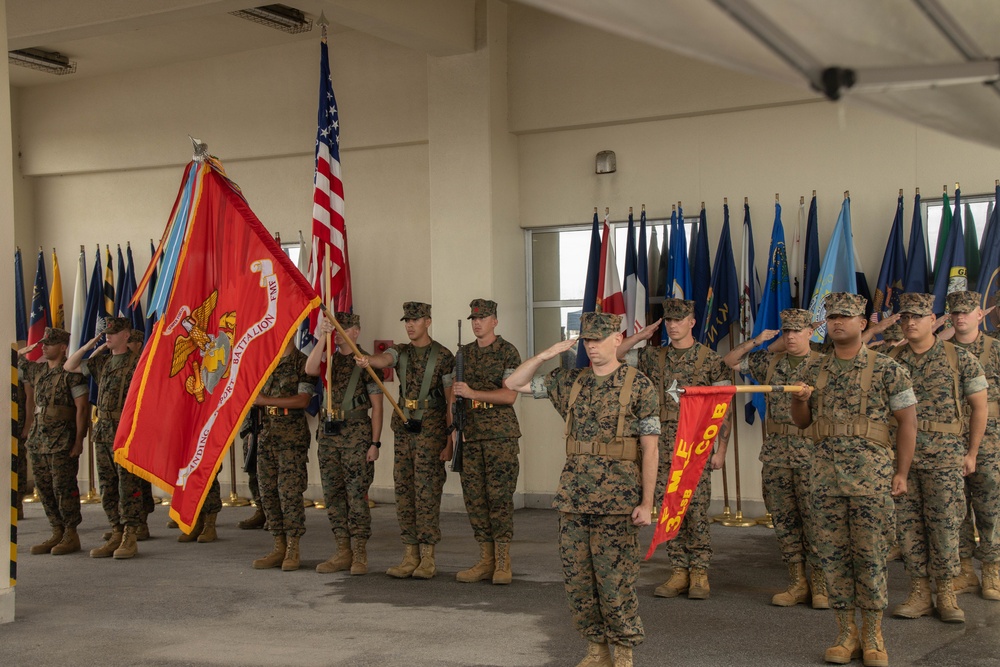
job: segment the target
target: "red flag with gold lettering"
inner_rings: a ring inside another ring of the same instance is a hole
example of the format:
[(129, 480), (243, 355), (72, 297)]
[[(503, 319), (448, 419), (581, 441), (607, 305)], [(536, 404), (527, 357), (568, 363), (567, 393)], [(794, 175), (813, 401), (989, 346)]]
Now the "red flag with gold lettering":
[(247, 205), (238, 188), (226, 178), (220, 163), (209, 156), (188, 165), (170, 222), (151, 265), (163, 256), (163, 267), (153, 298), (161, 315), (142, 353), (125, 403), (115, 442), (115, 460), (127, 469), (173, 494), (170, 514), (187, 533), (195, 523), (212, 480), (253, 401), (280, 358), (300, 322), (320, 303), (317, 295)]
[(713, 445), (736, 390), (735, 386), (684, 387), (680, 400), (680, 411), (676, 438), (671, 463), (669, 479), (651, 545), (645, 558), (649, 559), (659, 544), (673, 539), (678, 533), (705, 466), (712, 452)]

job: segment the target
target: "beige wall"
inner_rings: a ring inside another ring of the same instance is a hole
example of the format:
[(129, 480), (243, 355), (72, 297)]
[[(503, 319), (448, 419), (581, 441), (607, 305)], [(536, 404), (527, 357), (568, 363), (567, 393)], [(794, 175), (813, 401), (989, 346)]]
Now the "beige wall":
[[(593, 206), (609, 206), (615, 218), (644, 203), (651, 216), (664, 215), (677, 199), (692, 208), (706, 200), (713, 255), (721, 224), (722, 197), (734, 203), (734, 241), (738, 248), (741, 197), (749, 196), (756, 228), (759, 270), (763, 274), (774, 193), (781, 192), (786, 224), (794, 220), (797, 197), (818, 190), (822, 241), (830, 235), (844, 189), (851, 189), (858, 246), (871, 279), (877, 272), (898, 188), (935, 195), (942, 184), (961, 181), (966, 192), (989, 192), (1000, 171), (1000, 154), (856, 108), (821, 103), (797, 90), (717, 69), (517, 6), (492, 1), (481, 5), (476, 53), (435, 58), (354, 31), (336, 35), (331, 44), (331, 62), (344, 131), (342, 156), (357, 308), (364, 321), (361, 343), (369, 346), (373, 338), (403, 339), (398, 306), (404, 299), (434, 300), (434, 337), (453, 347), (456, 322), (473, 296), (491, 296), (501, 303), (500, 332), (526, 354), (525, 277), (522, 228), (589, 222)], [(15, 200), (18, 215), (16, 237), (23, 247), (56, 247), (67, 275), (81, 243), (91, 263), (94, 244), (134, 242), (140, 266), (148, 260), (147, 240), (161, 233), (190, 151), (187, 133), (205, 139), (243, 189), (259, 218), (288, 241), (309, 230), (318, 44), (306, 42), (130, 73), (56, 82), (48, 86), (15, 91), (15, 129), (22, 156)], [(554, 493), (563, 457), (558, 416), (546, 402), (523, 398), (517, 407), (523, 424), (521, 486), (529, 505)], [(759, 427), (741, 428), (743, 495), (759, 505)], [(372, 497), (391, 500), (391, 438), (387, 430)], [(594, 154), (606, 148), (618, 153), (618, 173), (595, 176)], [(312, 461), (310, 496), (319, 497), (316, 461)], [(451, 479), (446, 491), (457, 508), (458, 483)]]

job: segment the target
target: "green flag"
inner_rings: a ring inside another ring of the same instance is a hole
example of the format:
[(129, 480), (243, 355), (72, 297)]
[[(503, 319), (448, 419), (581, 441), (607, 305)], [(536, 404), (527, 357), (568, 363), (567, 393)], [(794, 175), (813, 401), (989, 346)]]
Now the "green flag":
[(974, 285), (978, 279), (980, 268), (980, 262), (979, 241), (971, 207), (967, 201), (964, 208), (965, 214), (965, 222), (964, 232), (966, 249), (965, 250), (967, 275), (968, 281), (970, 285)]
[(934, 266), (932, 281), (936, 280), (937, 271), (945, 250), (945, 246), (950, 233), (953, 217), (949, 197), (946, 190), (943, 194), (942, 207), (942, 216), (938, 234), (936, 250), (934, 257)]

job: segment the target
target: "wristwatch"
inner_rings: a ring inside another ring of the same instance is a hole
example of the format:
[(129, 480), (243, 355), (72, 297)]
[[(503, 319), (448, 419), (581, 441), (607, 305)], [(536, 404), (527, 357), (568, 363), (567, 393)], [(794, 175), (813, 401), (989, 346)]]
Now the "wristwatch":
[(379, 441), (375, 441), (377, 442), (372, 442), (371, 445), (374, 446), (378, 449), (380, 449), (381, 445), (381, 442)]

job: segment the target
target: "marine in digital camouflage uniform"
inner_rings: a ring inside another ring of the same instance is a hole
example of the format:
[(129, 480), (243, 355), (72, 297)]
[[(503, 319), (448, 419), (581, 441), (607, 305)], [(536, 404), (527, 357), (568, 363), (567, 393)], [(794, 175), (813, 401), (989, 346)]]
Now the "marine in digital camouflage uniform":
[(474, 536), (480, 547), (480, 560), (470, 568), (457, 573), (456, 579), (461, 582), (472, 582), (489, 579), (495, 584), (509, 584), (511, 580), (510, 544), (513, 534), (514, 495), (519, 471), (518, 461), (520, 429), (513, 406), (517, 393), (503, 386), (503, 382), (521, 363), (520, 355), (513, 345), (494, 332), (497, 325), (497, 304), (492, 300), (474, 299), (470, 304), (470, 318), (476, 340), (463, 346), (461, 350), (464, 360), (464, 382), (456, 380), (453, 386), (454, 401), (465, 401), (466, 417), (461, 478), (464, 500)]
[(567, 596), (575, 627), (588, 642), (588, 654), (577, 667), (612, 666), (609, 644), (615, 647), (614, 666), (632, 667), (632, 649), (645, 638), (635, 588), (639, 570), (640, 551), (638, 541), (639, 526), (649, 525), (654, 496), (660, 423), (657, 393), (653, 383), (641, 372), (619, 362), (615, 353), (622, 340), (620, 315), (585, 313), (581, 320), (581, 338), (593, 365), (590, 369), (558, 368), (547, 375), (535, 375), (546, 361), (557, 358), (575, 343), (572, 339), (558, 343), (520, 365), (505, 381), (507, 388), (549, 400), (566, 422), (566, 457), (553, 506), (560, 512), (560, 551)]
[[(18, 350), (18, 371), (25, 384), (33, 387), (35, 410), (26, 419), (29, 432), (26, 443), (31, 456), (36, 488), (52, 530), (52, 536), (43, 543), (31, 547), (31, 553), (60, 555), (80, 551), (80, 542), (76, 527), (82, 522), (77, 474), (87, 425), (88, 385), (82, 375), (64, 370), (65, 355), (70, 333), (58, 328), (47, 328), (40, 342)], [(25, 354), (42, 345), (42, 360), (36, 362), (28, 360)]]
[(306, 355), (296, 349), (290, 339), (277, 365), (254, 400), (254, 405), (262, 408), (262, 424), (257, 451), (257, 468), (261, 499), (269, 528), (274, 538), (272, 552), (252, 562), (255, 569), (268, 569), (280, 566), (283, 571), (298, 570), (300, 560), (299, 547), (300, 538), (306, 532), (304, 507), (302, 495), (308, 486), (307, 461), (311, 438), (306, 420), (305, 410), (315, 392), (316, 378), (305, 372)]
[[(142, 502), (142, 516), (140, 524), (137, 531), (137, 537), (138, 541), (144, 541), (150, 537), (148, 525), (148, 515), (153, 513), (157, 502), (152, 494), (152, 484), (147, 480), (140, 478), (140, 486)], [(130, 351), (141, 356), (144, 340), (144, 332), (138, 329), (133, 328), (130, 333), (128, 341), (128, 347)]]
[[(964, 622), (964, 612), (957, 606), (952, 579), (959, 574), (959, 530), (965, 511), (963, 474), (973, 471), (987, 419), (987, 383), (982, 366), (972, 354), (934, 336), (934, 294), (904, 293), (900, 298), (901, 325), (908, 344), (893, 349), (891, 354), (910, 374), (917, 401), (918, 426), (915, 452), (907, 483), (909, 493), (896, 499), (896, 528), (904, 564), (911, 579), (910, 596), (893, 610), (893, 615), (902, 618), (915, 618), (930, 614), (933, 609), (929, 579), (934, 579), (938, 589), (936, 608), (941, 619), (947, 622)], [(966, 435), (964, 416), (969, 416), (970, 426)]]
[[(451, 387), (454, 358), (453, 354), (430, 337), (428, 330), (431, 324), (431, 305), (419, 302), (405, 302), (403, 306), (403, 321), (410, 342), (396, 344), (383, 353), (360, 359), (358, 363), (363, 366), (370, 364), (374, 368), (395, 367), (400, 378), (399, 404), (406, 416), (406, 423), (395, 412), (390, 423), (394, 433), (394, 480), (397, 517), (404, 546), (404, 555), (400, 565), (388, 569), (386, 574), (398, 578), (413, 577), (430, 580), (436, 573), (435, 546), (440, 540), (440, 503), (446, 475), (445, 462), (451, 459), (452, 447), (448, 429), (451, 424), (451, 415), (447, 408), (451, 398)], [(420, 426), (411, 431), (406, 425)]]
[[(839, 631), (835, 644), (826, 650), (825, 661), (844, 664), (863, 655), (866, 663), (887, 662), (888, 658), (881, 632), (882, 615), (887, 603), (887, 537), (892, 528), (893, 495), (904, 494), (915, 441), (915, 397), (907, 370), (888, 357), (863, 346), (860, 336), (866, 325), (864, 298), (852, 293), (832, 293), (826, 297), (827, 338), (833, 342), (834, 352), (807, 363), (800, 373), (801, 383), (808, 386), (792, 397), (792, 419), (799, 428), (814, 428), (812, 508), (817, 550), (827, 583), (830, 603), (835, 610)], [(897, 420), (896, 447), (896, 471), (894, 475), (889, 423), (891, 416)], [(863, 627), (860, 638), (854, 616), (856, 607), (862, 610)]]
[[(767, 393), (766, 433), (759, 459), (762, 464), (762, 485), (765, 504), (771, 516), (783, 559), (789, 570), (790, 584), (787, 590), (773, 596), (772, 603), (778, 606), (792, 606), (809, 601), (811, 595), (813, 608), (829, 608), (825, 582), (814, 542), (810, 495), (812, 480), (811, 464), (812, 442), (807, 433), (796, 427), (791, 418), (791, 395), (786, 393)], [(811, 311), (802, 309), (785, 309), (780, 314), (782, 339), (785, 343), (786, 352), (772, 353), (765, 350), (749, 352), (780, 332), (767, 329), (754, 338), (734, 348), (724, 359), (729, 366), (760, 384), (790, 385), (798, 381), (806, 360), (818, 358), (819, 354), (810, 350), (810, 338), (813, 331)], [(812, 569), (811, 582), (806, 578), (805, 565), (807, 561)]]
[[(132, 325), (126, 317), (107, 317), (105, 330), (74, 353), (66, 362), (65, 368), (70, 371), (81, 370), (84, 376), (94, 376), (98, 389), (96, 415), (91, 434), (101, 487), (102, 505), (111, 526), (111, 534), (106, 544), (91, 551), (91, 557), (132, 558), (137, 552), (138, 530), (145, 516), (142, 498), (142, 480), (115, 463), (113, 453), (114, 440), (121, 414), (138, 360), (140, 355), (127, 348)], [(102, 335), (106, 337), (106, 342), (97, 347), (89, 358), (83, 359), (86, 352), (95, 347)]]
[[(732, 374), (716, 352), (694, 340), (692, 333), (694, 322), (694, 302), (677, 299), (665, 299), (663, 305), (663, 322), (670, 339), (670, 345), (663, 347), (645, 347), (635, 351), (630, 349), (640, 341), (647, 340), (659, 331), (659, 322), (654, 322), (637, 334), (625, 339), (619, 352), (629, 366), (635, 366), (652, 381), (658, 395), (661, 426), (659, 442), (660, 457), (655, 498), (656, 508), (661, 507), (670, 471), (679, 415), (679, 404), (665, 393), (675, 379), (679, 386), (732, 385)], [(716, 451), (706, 464), (677, 536), (666, 544), (667, 559), (673, 570), (671, 577), (653, 592), (660, 597), (675, 597), (686, 590), (690, 599), (704, 599), (710, 596), (708, 573), (712, 552), (708, 513), (711, 496), (711, 473), (724, 465), (732, 417), (728, 412), (716, 442)]]
[[(955, 332), (953, 343), (964, 348), (977, 358), (983, 367), (988, 383), (988, 418), (986, 430), (977, 455), (975, 471), (966, 476), (964, 485), (966, 509), (959, 537), (959, 550), (961, 561), (961, 572), (954, 582), (956, 593), (973, 592), (980, 587), (973, 565), (973, 556), (981, 561), (983, 578), (981, 594), (986, 600), (1000, 600), (1000, 342), (980, 331), (980, 325), (984, 318), (980, 293), (967, 291), (948, 294), (948, 306)], [(975, 532), (979, 533), (979, 546), (975, 542)]]
[[(371, 535), (371, 517), (367, 494), (374, 477), (374, 467), (379, 455), (383, 413), (382, 390), (355, 361), (352, 349), (340, 332), (324, 319), (321, 325), (322, 334), (307, 359), (306, 372), (315, 375), (323, 375), (321, 366), (326, 357), (327, 337), (332, 334), (336, 348), (330, 356), (328, 371), (323, 380), (326, 388), (317, 431), (319, 465), (327, 513), (337, 546), (337, 552), (315, 569), (320, 573), (330, 573), (349, 569), (352, 575), (367, 574), (367, 542)], [(360, 316), (352, 313), (336, 313), (335, 317), (355, 344), (361, 329)]]

